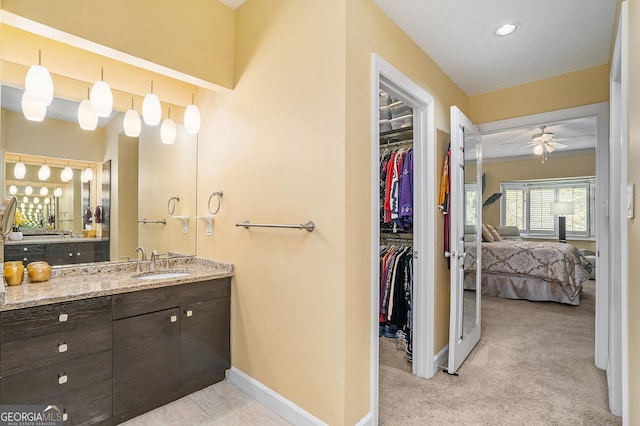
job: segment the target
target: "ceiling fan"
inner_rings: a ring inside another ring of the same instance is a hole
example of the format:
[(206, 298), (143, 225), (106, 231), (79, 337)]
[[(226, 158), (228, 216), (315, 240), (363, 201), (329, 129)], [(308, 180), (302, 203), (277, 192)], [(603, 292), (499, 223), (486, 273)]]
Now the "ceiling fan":
[(533, 148), (533, 153), (537, 155), (543, 155), (544, 153), (545, 159), (547, 154), (552, 152), (557, 149), (563, 149), (568, 148), (568, 145), (563, 144), (558, 141), (553, 132), (546, 132), (545, 130), (547, 126), (540, 126), (540, 133), (534, 134), (532, 137), (532, 142), (528, 146)]

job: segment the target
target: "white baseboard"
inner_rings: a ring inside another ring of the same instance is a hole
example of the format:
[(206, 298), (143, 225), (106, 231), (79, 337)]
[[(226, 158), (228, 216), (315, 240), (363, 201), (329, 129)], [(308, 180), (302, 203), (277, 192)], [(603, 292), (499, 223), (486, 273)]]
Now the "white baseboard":
[(232, 366), (226, 373), (227, 380), (286, 420), (295, 425), (306, 425), (313, 426), (326, 424), (306, 411), (248, 375)]
[(445, 347), (434, 356), (434, 376), (436, 372), (437, 374), (438, 369), (442, 368), (447, 364), (448, 360), (448, 343)]
[(368, 413), (365, 417), (358, 422), (355, 426), (374, 426), (374, 422), (372, 413)]

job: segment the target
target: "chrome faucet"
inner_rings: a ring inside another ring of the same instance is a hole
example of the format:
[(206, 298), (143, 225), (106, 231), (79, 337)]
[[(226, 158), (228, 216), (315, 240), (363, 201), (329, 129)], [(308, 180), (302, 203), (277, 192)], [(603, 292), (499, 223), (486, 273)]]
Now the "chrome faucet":
[(141, 260), (145, 261), (147, 260), (146, 253), (143, 247), (139, 246), (135, 249), (137, 251), (135, 252), (140, 252), (142, 253), (142, 257)]
[(150, 259), (150, 264), (149, 269), (150, 271), (155, 270), (155, 263), (159, 256), (158, 252), (156, 250), (152, 250), (151, 256)]

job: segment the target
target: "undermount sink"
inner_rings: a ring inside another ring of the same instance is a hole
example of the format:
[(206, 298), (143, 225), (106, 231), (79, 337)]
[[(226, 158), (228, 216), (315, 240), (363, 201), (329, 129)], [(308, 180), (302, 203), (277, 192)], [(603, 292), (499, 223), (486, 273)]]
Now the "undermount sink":
[(155, 272), (147, 272), (140, 274), (135, 278), (145, 280), (168, 279), (177, 278), (187, 276), (191, 274), (191, 272), (183, 271), (159, 271)]

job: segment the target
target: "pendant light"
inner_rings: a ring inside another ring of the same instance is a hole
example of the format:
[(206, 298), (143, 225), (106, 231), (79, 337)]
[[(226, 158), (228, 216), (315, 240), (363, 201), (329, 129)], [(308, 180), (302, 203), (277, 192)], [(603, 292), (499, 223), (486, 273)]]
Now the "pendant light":
[(145, 124), (152, 126), (156, 126), (160, 123), (162, 114), (160, 102), (157, 96), (153, 92), (153, 81), (151, 81), (151, 93), (145, 95), (142, 106), (142, 113)]
[(106, 117), (110, 116), (113, 108), (113, 96), (109, 84), (104, 81), (104, 71), (101, 67), (101, 80), (94, 83), (92, 89), (91, 88), (90, 101), (91, 107), (94, 113), (98, 117)]
[(17, 193), (17, 186), (12, 184), (9, 188), (9, 194), (12, 195), (16, 195)]
[(176, 126), (174, 122), (170, 117), (170, 107), (168, 113), (168, 118), (163, 121), (161, 128), (161, 139), (164, 144), (174, 144), (176, 137)]
[[(84, 99), (80, 104), (78, 111), (78, 120), (80, 127), (84, 130), (95, 130), (98, 122), (98, 118), (91, 107), (90, 99)], [(88, 96), (89, 94), (89, 88), (87, 88)]]
[(50, 176), (51, 172), (50, 168), (46, 163), (46, 159), (45, 162), (40, 168), (38, 172), (38, 174), (39, 180), (44, 181), (48, 180)]
[(51, 201), (50, 198), (45, 198), (44, 201), (44, 203), (48, 205), (48, 203), (49, 205)]
[(200, 131), (201, 119), (200, 113), (198, 107), (194, 103), (194, 94), (192, 91), (192, 104), (188, 105), (185, 111), (183, 120), (185, 129), (188, 133), (192, 134), (196, 134)]
[(140, 117), (138, 113), (134, 108), (134, 101), (132, 97), (131, 102), (131, 108), (125, 114), (123, 124), (123, 128), (126, 136), (133, 137), (137, 137), (140, 135), (141, 127), (141, 121)]
[(73, 172), (68, 163), (66, 167), (62, 170), (61, 175), (60, 177), (63, 182), (69, 182), (73, 177)]
[(61, 196), (63, 191), (62, 190), (60, 187), (57, 187), (54, 191), (53, 195), (56, 197), (60, 197)]
[(34, 204), (38, 204), (40, 201), (41, 200), (37, 197), (34, 197), (33, 200)]
[(45, 186), (40, 189), (39, 194), (44, 197), (46, 197), (48, 195), (49, 191), (47, 187)]
[(14, 177), (17, 179), (22, 179), (25, 177), (26, 173), (26, 168), (25, 164), (21, 162), (21, 158), (18, 160), (20, 161), (15, 164), (14, 169)]
[(38, 122), (43, 120), (46, 114), (47, 107), (45, 104), (33, 102), (25, 90), (22, 96), (21, 102), (22, 110), (24, 116), (27, 120), (34, 121)]
[(39, 58), (38, 65), (32, 65), (28, 71), (25, 80), (25, 91), (33, 103), (45, 105), (45, 107), (51, 104), (54, 90), (52, 80), (48, 70), (41, 65), (41, 51), (39, 48)]
[(33, 188), (29, 185), (27, 185), (25, 189), (25, 194), (28, 196), (32, 195), (33, 191)]
[(24, 204), (25, 203), (28, 203), (29, 201), (28, 197), (26, 196), (24, 196), (22, 200)]
[(81, 178), (82, 182), (88, 182), (92, 180), (94, 176), (93, 171), (89, 166), (81, 173)]

